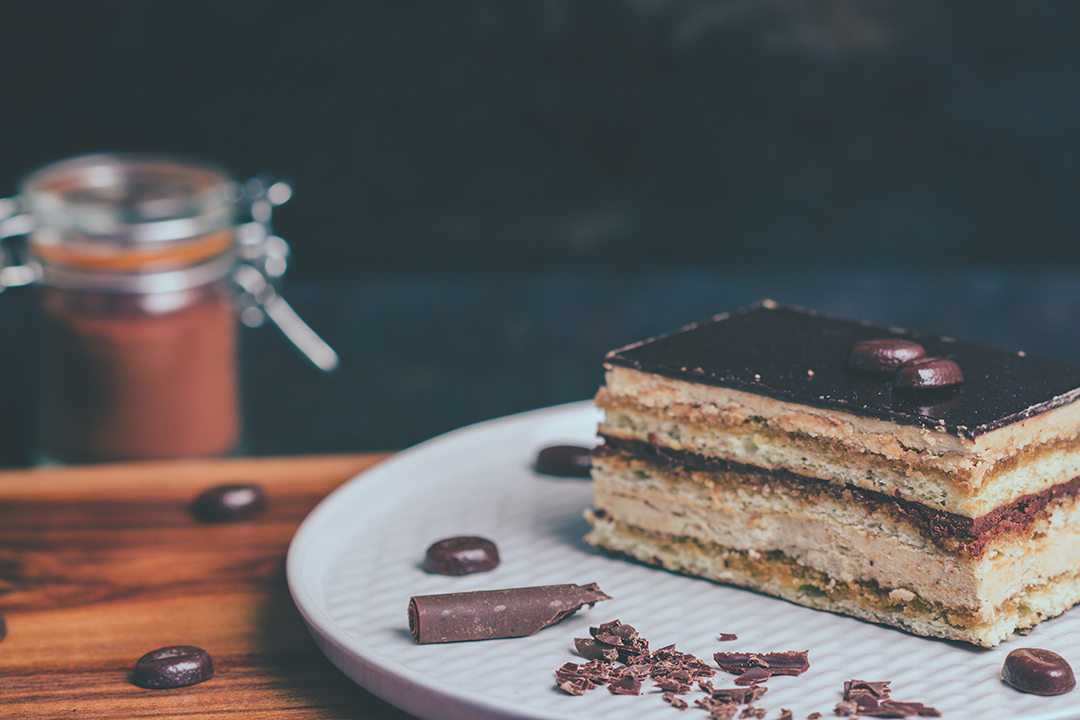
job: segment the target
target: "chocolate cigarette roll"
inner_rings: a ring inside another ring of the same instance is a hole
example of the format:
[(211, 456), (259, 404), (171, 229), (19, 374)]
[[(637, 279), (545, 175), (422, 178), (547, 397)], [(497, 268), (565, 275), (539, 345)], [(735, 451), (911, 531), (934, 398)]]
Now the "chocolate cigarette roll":
[(421, 644), (527, 636), (561, 621), (586, 604), (590, 605), (611, 598), (601, 591), (595, 582), (584, 586), (570, 584), (411, 597), (408, 611), (409, 627), (416, 641)]

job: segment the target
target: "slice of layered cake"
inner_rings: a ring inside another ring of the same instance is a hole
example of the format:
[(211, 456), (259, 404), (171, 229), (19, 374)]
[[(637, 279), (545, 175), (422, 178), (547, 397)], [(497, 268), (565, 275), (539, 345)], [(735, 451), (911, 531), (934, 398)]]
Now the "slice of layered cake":
[(641, 562), (774, 595), (797, 603), (906, 629), (914, 633), (989, 646), (1080, 603), (1080, 368), (941, 338), (828, 317), (767, 302), (611, 352), (606, 359), (606, 382), (595, 398), (606, 417), (598, 430), (605, 442), (594, 455), (594, 506), (588, 543)]

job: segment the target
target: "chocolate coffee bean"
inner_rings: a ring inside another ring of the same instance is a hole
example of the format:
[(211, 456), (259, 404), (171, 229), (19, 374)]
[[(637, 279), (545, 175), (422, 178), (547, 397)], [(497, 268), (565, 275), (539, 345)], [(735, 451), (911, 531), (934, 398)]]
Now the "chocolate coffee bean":
[(490, 571), (498, 565), (500, 560), (496, 546), (492, 541), (479, 537), (464, 536), (444, 539), (433, 544), (427, 549), (423, 567), (429, 573), (455, 576)]
[(1073, 690), (1076, 684), (1072, 668), (1064, 658), (1051, 651), (1038, 648), (1022, 648), (1011, 651), (1007, 656), (1002, 667), (1002, 679), (1011, 686), (1023, 692), (1046, 696), (1063, 694)]
[(895, 387), (907, 389), (930, 389), (954, 386), (963, 382), (963, 374), (958, 364), (951, 360), (935, 357), (923, 357), (904, 363), (897, 372), (894, 382)]
[(898, 338), (883, 338), (856, 342), (852, 347), (849, 357), (849, 367), (858, 370), (870, 372), (893, 372), (905, 363), (926, 356), (925, 350), (922, 346), (914, 342)]
[(250, 517), (265, 509), (266, 505), (266, 497), (262, 488), (255, 484), (230, 484), (211, 488), (201, 493), (192, 504), (191, 511), (197, 519), (207, 522), (218, 522), (240, 520)]
[(540, 451), (537, 457), (535, 468), (537, 472), (544, 474), (563, 477), (590, 477), (592, 449), (578, 446), (560, 445), (545, 448)]
[(214, 669), (211, 657), (205, 650), (194, 646), (168, 646), (144, 654), (137, 662), (132, 680), (139, 686), (152, 689), (177, 688), (204, 682), (213, 676)]

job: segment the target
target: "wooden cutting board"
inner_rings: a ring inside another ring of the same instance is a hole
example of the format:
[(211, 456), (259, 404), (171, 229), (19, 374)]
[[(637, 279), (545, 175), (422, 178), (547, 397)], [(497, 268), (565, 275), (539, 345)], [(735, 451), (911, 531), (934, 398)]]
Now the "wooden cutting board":
[[(0, 609), (8, 624), (8, 637), (0, 643), (0, 716), (19, 718), (243, 718), (401, 720), (410, 717), (373, 697), (346, 678), (318, 651), (290, 597), (285, 578), (285, 556), (292, 535), (307, 513), (332, 489), (386, 456), (370, 455), (183, 461), (49, 468), (0, 472)], [(133, 684), (129, 678), (137, 658), (152, 649), (175, 644), (199, 645), (212, 655), (216, 670), (212, 680), (185, 688), (149, 691)], [(268, 492), (269, 508), (256, 518), (234, 524), (202, 524), (187, 512), (190, 502), (202, 489), (229, 482), (258, 482)]]

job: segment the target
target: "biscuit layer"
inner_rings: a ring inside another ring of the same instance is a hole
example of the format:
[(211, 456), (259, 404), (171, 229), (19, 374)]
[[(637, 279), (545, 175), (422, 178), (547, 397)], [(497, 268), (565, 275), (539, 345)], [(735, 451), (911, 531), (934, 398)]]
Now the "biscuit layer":
[(614, 436), (639, 440), (768, 469), (780, 469), (908, 498), (926, 505), (969, 517), (980, 517), (1001, 506), (1080, 476), (1080, 403), (1069, 404), (1006, 426), (971, 440), (922, 427), (899, 425), (881, 420), (791, 403), (728, 388), (702, 385), (613, 366), (594, 401), (607, 415), (600, 432)]
[(816, 485), (793, 484), (764, 473), (730, 472), (712, 473), (676, 465), (665, 468), (617, 453), (598, 455), (594, 460), (594, 504), (602, 516), (651, 536), (685, 539), (738, 552), (776, 553), (799, 565), (845, 583), (871, 583), (923, 602), (970, 614), (979, 622), (987, 622), (1031, 590), (1080, 568), (1080, 505), (1073, 496), (1064, 496), (1047, 505), (1037, 521), (991, 538), (976, 556), (962, 550), (949, 550), (923, 536), (917, 527), (887, 504), (872, 506), (851, 502), (847, 493)]
[(872, 581), (840, 580), (800, 564), (778, 551), (738, 550), (696, 540), (652, 534), (617, 522), (603, 515), (586, 512), (594, 528), (585, 538), (590, 544), (623, 557), (667, 570), (755, 590), (805, 606), (901, 628), (918, 635), (957, 640), (988, 647), (996, 645), (1016, 631), (1031, 627), (1068, 610), (1080, 597), (1080, 573), (1071, 571), (1037, 587), (1030, 587), (1022, 599), (1009, 604), (989, 619), (982, 619), (976, 613), (922, 600), (903, 588), (880, 587)]

